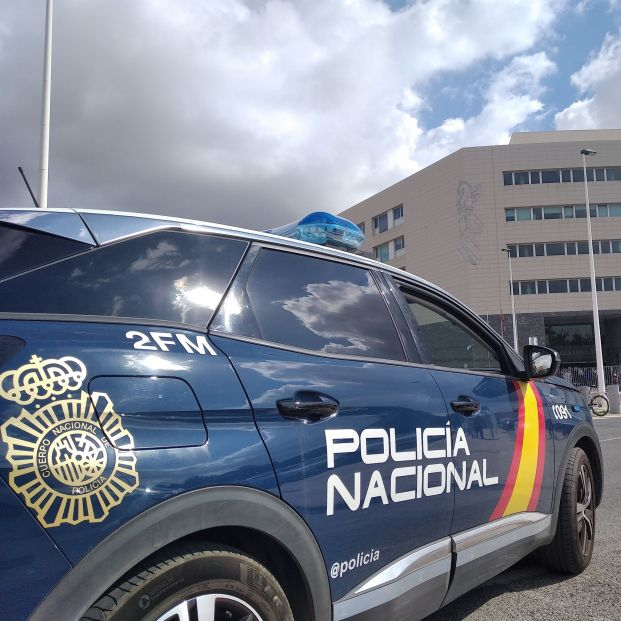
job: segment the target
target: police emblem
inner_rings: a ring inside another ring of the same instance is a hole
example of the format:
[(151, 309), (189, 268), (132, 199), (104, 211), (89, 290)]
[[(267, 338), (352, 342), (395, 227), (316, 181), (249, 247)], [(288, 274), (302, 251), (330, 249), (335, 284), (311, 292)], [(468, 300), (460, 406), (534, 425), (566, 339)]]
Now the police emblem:
[[(89, 393), (79, 390), (87, 373), (83, 362), (71, 357), (45, 360), (33, 355), (29, 364), (0, 375), (0, 396), (22, 405), (38, 401), (34, 411), (23, 409), (20, 414), (7, 420), (0, 428), (1, 439), (8, 445), (6, 457), (12, 468), (8, 481), (14, 491), (22, 496), (44, 527), (102, 521), (108, 516), (110, 508), (119, 504), (127, 494), (135, 490), (139, 483), (133, 439), (125, 427), (106, 393)], [(78, 389), (76, 396), (67, 393)]]

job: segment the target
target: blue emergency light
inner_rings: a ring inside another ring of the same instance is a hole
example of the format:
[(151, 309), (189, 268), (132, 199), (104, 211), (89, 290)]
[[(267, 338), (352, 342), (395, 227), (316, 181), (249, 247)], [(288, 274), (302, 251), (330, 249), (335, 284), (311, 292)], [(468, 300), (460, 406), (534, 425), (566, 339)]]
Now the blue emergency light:
[(341, 248), (352, 251), (360, 250), (365, 240), (365, 236), (361, 229), (348, 220), (325, 212), (312, 212), (299, 220), (276, 228), (267, 230), (266, 232), (286, 237), (305, 241), (321, 245)]

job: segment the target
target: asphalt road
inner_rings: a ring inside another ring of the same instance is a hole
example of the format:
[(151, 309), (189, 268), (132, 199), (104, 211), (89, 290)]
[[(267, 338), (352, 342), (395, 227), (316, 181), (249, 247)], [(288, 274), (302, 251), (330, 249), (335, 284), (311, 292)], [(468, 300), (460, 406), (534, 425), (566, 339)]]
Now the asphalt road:
[(426, 621), (559, 621), (621, 621), (621, 416), (596, 419), (595, 425), (602, 447), (605, 471), (604, 498), (596, 514), (596, 542), (591, 564), (580, 576), (568, 576), (552, 573), (528, 558), (429, 617)]

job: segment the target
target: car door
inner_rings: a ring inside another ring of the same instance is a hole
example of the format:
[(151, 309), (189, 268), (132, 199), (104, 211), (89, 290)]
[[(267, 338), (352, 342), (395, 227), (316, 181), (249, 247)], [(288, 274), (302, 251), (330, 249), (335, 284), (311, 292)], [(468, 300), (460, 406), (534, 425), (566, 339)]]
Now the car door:
[(413, 604), (421, 617), (439, 606), (446, 591), (450, 569), (449, 529), (453, 511), (453, 494), (440, 485), (447, 460), (448, 417), (441, 394), (429, 371), (407, 359), (395, 322), (407, 331), (404, 318), (382, 279), (368, 269), (339, 260), (262, 247), (254, 260), (248, 257), (209, 332), (216, 345), (229, 356), (247, 392), (258, 427), (272, 459), (283, 499), (296, 509), (315, 534), (324, 555), (335, 605), (335, 618), (344, 619), (381, 605), (392, 614), (391, 619), (413, 619)]
[(447, 296), (403, 282), (397, 284), (401, 303), (407, 308), (417, 345), (443, 395), (451, 421), (453, 469), (450, 477), (455, 490), (455, 510), (451, 528), (457, 554), (457, 568), (448, 601), (513, 563), (535, 546), (548, 533), (553, 489), (554, 455), (551, 425), (545, 414), (543, 397), (536, 382), (519, 380), (516, 362), (500, 339), (463, 307)]

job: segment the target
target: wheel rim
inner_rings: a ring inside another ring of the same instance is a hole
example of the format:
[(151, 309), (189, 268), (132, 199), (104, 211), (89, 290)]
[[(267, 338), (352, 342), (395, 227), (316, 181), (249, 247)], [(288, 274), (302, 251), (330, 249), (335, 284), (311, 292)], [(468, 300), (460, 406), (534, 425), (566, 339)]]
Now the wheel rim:
[(586, 465), (582, 464), (580, 468), (578, 482), (576, 511), (577, 517), (577, 528), (579, 545), (583, 556), (588, 556), (592, 550), (594, 531), (594, 502), (592, 490), (593, 488), (590, 471)]
[(591, 408), (593, 412), (597, 415), (603, 415), (607, 413), (608, 409), (608, 403), (606, 398), (601, 395), (595, 395), (591, 400)]
[(262, 617), (258, 614), (254, 608), (239, 598), (226, 594), (204, 594), (181, 602), (162, 615), (158, 617), (156, 621), (263, 621)]

